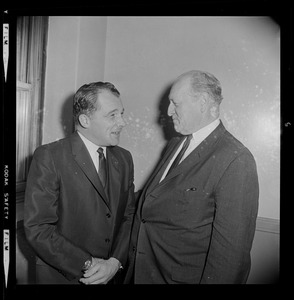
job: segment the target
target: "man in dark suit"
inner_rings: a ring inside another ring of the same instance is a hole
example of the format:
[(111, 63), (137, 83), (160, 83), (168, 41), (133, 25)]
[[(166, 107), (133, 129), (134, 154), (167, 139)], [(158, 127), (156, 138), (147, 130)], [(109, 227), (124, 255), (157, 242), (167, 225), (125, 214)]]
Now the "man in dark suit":
[(220, 82), (210, 73), (198, 71), (190, 71), (177, 78), (172, 87), (169, 96), (168, 115), (172, 117), (175, 130), (183, 136), (174, 138), (168, 144), (161, 160), (142, 191), (134, 221), (130, 247), (130, 259), (126, 282), (132, 281), (136, 284), (149, 284), (182, 283), (190, 284), (245, 283), (250, 270), (250, 252), (255, 231), (258, 203), (259, 186), (255, 161), (249, 150), (226, 130), (219, 118), (219, 106), (222, 100)]
[(24, 224), (27, 238), (37, 254), (36, 268), (37, 278), (37, 283), (48, 284), (78, 284), (82, 282), (86, 284), (111, 283), (117, 282), (120, 272), (116, 272), (125, 266), (127, 258), (131, 226), (133, 218), (135, 203), (133, 177), (133, 162), (131, 154), (126, 150), (118, 146), (120, 133), (125, 124), (123, 117), (124, 110), (118, 90), (110, 83), (96, 82), (83, 85), (76, 93), (74, 97), (73, 112), (76, 126), (76, 130), (71, 136), (40, 147), (35, 151), (28, 176), (25, 197)]

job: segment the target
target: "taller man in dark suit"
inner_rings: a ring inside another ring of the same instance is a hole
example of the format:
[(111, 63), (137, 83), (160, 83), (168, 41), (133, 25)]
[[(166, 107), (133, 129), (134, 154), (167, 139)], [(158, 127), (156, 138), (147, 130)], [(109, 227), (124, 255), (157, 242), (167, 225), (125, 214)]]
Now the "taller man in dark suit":
[(131, 226), (134, 213), (134, 206), (133, 161), (130, 153), (122, 148), (117, 146), (121, 131), (125, 124), (123, 117), (124, 110), (118, 90), (110, 83), (96, 82), (83, 85), (76, 93), (74, 97), (73, 111), (76, 127), (76, 131), (69, 137), (37, 148), (34, 154), (28, 177), (25, 198), (24, 222), (26, 235), (37, 254), (36, 268), (37, 274), (37, 283), (48, 284), (77, 284), (82, 281), (86, 283), (100, 283), (117, 282), (118, 276), (116, 272), (126, 264)]
[(162, 158), (142, 192), (135, 217), (130, 250), (130, 264), (126, 279), (129, 283), (132, 277), (135, 284), (145, 284), (184, 283), (188, 284), (245, 283), (250, 270), (250, 255), (255, 229), (258, 206), (259, 187), (255, 161), (249, 150), (226, 130), (219, 118), (219, 107), (222, 100), (220, 83), (212, 74), (199, 71), (190, 71), (177, 78), (170, 91), (168, 115), (172, 117), (175, 129), (183, 137), (171, 139)]

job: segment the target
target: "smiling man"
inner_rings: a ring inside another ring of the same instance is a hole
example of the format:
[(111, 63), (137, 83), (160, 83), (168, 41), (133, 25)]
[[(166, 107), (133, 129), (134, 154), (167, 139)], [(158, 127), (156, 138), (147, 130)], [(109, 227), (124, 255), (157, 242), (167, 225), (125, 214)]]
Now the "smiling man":
[(28, 177), (25, 198), (24, 224), (27, 237), (37, 255), (36, 267), (37, 283), (44, 284), (77, 284), (81, 283), (89, 284), (116, 283), (120, 282), (118, 270), (122, 269), (126, 263), (130, 234), (130, 229), (134, 212), (134, 173), (132, 156), (128, 151), (118, 146), (121, 131), (126, 124), (123, 117), (124, 109), (120, 98), (120, 94), (113, 84), (106, 82), (95, 82), (81, 86), (74, 96), (73, 113), (76, 127), (76, 131), (69, 137), (37, 148), (34, 154)]

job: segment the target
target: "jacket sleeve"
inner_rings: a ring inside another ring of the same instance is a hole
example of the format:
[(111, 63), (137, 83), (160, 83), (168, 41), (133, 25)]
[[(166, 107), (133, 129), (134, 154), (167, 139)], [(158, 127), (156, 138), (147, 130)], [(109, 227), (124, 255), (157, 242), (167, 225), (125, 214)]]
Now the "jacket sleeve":
[(258, 209), (258, 201), (259, 191), (257, 174), (255, 162), (253, 156), (248, 152), (244, 152), (232, 161), (223, 174), (217, 186), (215, 194), (215, 201), (216, 207), (215, 218), (213, 223), (212, 234), (209, 250), (205, 267), (201, 281), (201, 283), (245, 283), (247, 279), (250, 269), (250, 252), (254, 236)]
[(41, 146), (35, 151), (28, 176), (25, 195), (24, 214), (24, 225), (27, 238), (39, 257), (48, 264), (56, 269), (70, 280), (81, 275), (81, 270), (85, 261), (90, 257), (90, 254), (76, 246), (62, 235), (58, 229), (58, 208), (60, 204), (60, 195), (59, 191), (60, 185), (60, 179), (49, 150), (47, 146)]
[(129, 172), (127, 175), (128, 180), (127, 181), (127, 189), (125, 197), (126, 203), (121, 221), (117, 221), (117, 231), (115, 235), (115, 238), (110, 256), (117, 258), (119, 260), (123, 267), (126, 265), (128, 254), (131, 231), (131, 228), (134, 216), (136, 204), (134, 190), (134, 167), (132, 158), (129, 152), (129, 156), (128, 163), (128, 168)]

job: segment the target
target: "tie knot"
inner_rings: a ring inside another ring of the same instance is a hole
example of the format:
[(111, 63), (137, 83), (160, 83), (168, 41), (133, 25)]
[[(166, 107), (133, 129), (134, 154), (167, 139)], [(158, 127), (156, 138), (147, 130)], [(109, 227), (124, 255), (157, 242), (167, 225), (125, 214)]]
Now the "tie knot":
[(193, 135), (191, 134), (190, 133), (187, 137), (187, 141), (190, 141), (192, 139)]
[(191, 140), (193, 136), (194, 135), (190, 134), (188, 135), (187, 136), (187, 137), (184, 143), (183, 148), (188, 147), (188, 145), (189, 145)]
[(103, 151), (104, 153), (104, 151), (102, 147), (99, 147), (97, 151), (99, 154), (100, 155), (104, 155)]

